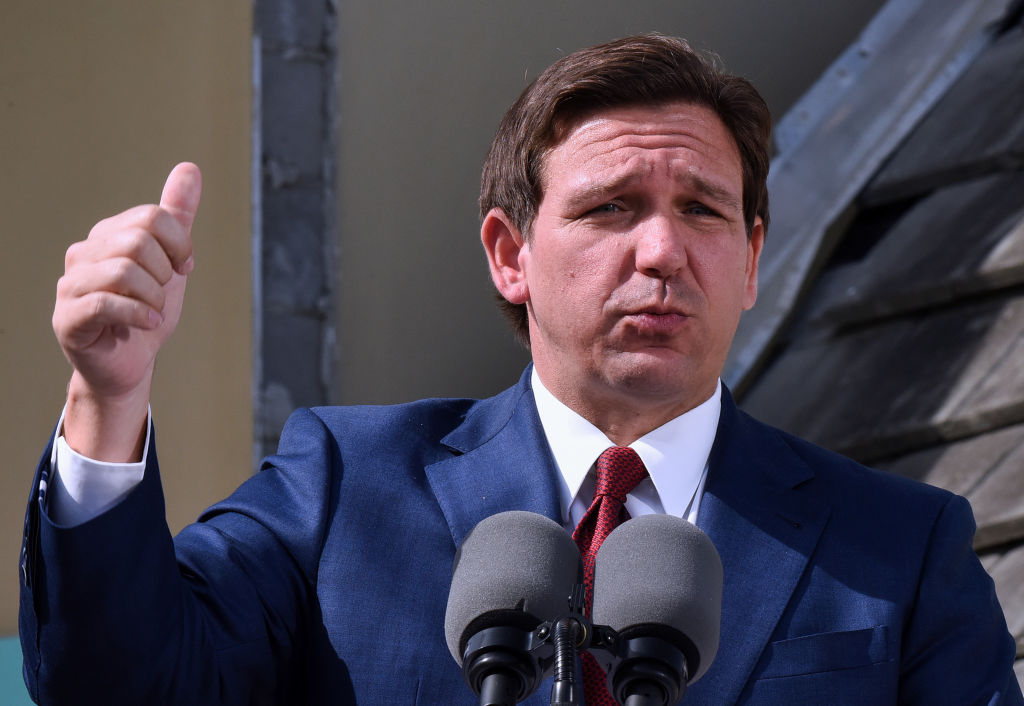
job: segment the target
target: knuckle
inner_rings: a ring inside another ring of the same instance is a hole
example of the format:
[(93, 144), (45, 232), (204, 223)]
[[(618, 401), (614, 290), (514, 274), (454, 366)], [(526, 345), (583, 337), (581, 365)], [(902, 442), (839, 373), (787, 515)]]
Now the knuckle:
[(69, 246), (65, 253), (65, 257), (64, 261), (66, 270), (70, 269), (80, 258), (83, 247), (83, 242), (75, 242)]
[(130, 229), (119, 232), (116, 238), (117, 242), (117, 253), (122, 256), (137, 259), (141, 256), (144, 251), (147, 240), (151, 237), (146, 230), (138, 229)]
[(150, 233), (156, 232), (160, 227), (163, 214), (163, 209), (156, 205), (149, 204), (139, 207), (139, 226)]
[(118, 257), (107, 260), (106, 267), (111, 283), (115, 285), (123, 285), (129, 276), (132, 263), (130, 260), (124, 257)]
[(57, 298), (60, 299), (66, 297), (72, 289), (72, 286), (67, 274), (58, 278), (56, 288)]
[(90, 230), (86, 239), (94, 240), (102, 237), (103, 235), (108, 229), (109, 224), (112, 219), (110, 218), (106, 218), (96, 223)]

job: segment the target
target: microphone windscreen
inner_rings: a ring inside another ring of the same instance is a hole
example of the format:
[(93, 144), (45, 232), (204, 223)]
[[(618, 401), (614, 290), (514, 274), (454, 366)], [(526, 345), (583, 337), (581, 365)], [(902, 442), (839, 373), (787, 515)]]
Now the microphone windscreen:
[(686, 520), (669, 515), (651, 514), (631, 519), (613, 530), (599, 548), (595, 561), (595, 580), (592, 615), (594, 624), (609, 625), (625, 637), (644, 636), (677, 637), (684, 652), (697, 652), (696, 671), (691, 661), (688, 682), (694, 682), (707, 671), (717, 651), (719, 641), (723, 572), (720, 558), (712, 542), (702, 531)]
[(468, 533), (456, 553), (445, 618), (446, 641), (451, 654), (461, 667), (465, 642), (482, 629), (495, 626), (513, 626), (531, 630), (543, 622), (568, 613), (568, 600), (575, 583), (581, 581), (582, 563), (577, 547), (563, 527), (546, 517), (526, 511), (508, 511), (485, 518)]

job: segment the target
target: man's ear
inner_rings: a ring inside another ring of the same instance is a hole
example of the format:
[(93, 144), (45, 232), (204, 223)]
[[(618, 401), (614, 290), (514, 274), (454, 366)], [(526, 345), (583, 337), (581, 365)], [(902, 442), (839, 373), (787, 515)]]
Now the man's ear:
[(743, 301), (743, 310), (750, 310), (756, 302), (758, 289), (758, 276), (759, 260), (765, 240), (765, 229), (761, 217), (757, 216), (747, 243), (747, 249), (745, 269), (746, 280)]
[(525, 269), (520, 255), (527, 251), (528, 247), (522, 234), (503, 210), (493, 207), (484, 217), (481, 227), (481, 241), (486, 252), (493, 283), (501, 295), (512, 304), (524, 304), (529, 300), (529, 294)]

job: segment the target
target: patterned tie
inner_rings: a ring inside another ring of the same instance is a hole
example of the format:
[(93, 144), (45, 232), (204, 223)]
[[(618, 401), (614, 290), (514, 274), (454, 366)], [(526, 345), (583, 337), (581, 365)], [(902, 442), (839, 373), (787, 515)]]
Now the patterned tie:
[[(629, 515), (624, 506), (625, 498), (648, 473), (637, 453), (629, 447), (612, 447), (602, 453), (596, 463), (597, 478), (594, 499), (574, 531), (573, 538), (579, 548), (583, 558), (586, 599), (586, 616), (591, 617), (594, 582), (594, 562), (598, 549), (610, 532), (621, 523), (629, 519)], [(588, 652), (581, 656), (585, 702), (589, 706), (617, 706), (617, 702), (607, 690), (605, 672)]]

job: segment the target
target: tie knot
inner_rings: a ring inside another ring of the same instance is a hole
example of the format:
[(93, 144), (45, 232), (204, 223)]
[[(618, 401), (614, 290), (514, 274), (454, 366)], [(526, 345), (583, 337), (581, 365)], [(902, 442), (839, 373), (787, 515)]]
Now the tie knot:
[(648, 474), (647, 470), (639, 456), (632, 448), (616, 446), (606, 450), (598, 457), (596, 465), (597, 477), (596, 483), (595, 496), (607, 495), (616, 499), (621, 503), (625, 502), (626, 497)]

